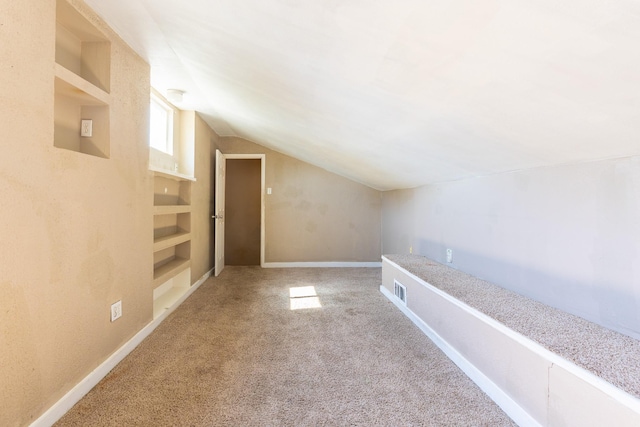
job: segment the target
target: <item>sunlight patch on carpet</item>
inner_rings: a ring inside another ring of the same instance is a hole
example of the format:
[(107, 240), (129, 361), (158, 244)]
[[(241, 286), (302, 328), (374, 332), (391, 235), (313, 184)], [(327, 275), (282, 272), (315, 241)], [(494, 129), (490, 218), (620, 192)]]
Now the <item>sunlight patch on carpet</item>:
[(315, 290), (315, 286), (305, 286), (303, 287), (293, 287), (289, 289), (290, 305), (290, 310), (308, 309), (315, 308), (321, 308), (322, 306)]

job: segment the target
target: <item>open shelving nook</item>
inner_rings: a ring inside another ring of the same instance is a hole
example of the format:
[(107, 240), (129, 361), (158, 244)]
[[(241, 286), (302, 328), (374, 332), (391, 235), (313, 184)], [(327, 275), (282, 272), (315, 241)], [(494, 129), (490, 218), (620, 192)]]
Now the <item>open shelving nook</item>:
[(169, 308), (187, 292), (191, 285), (191, 183), (196, 179), (179, 174), (152, 169), (154, 174), (154, 234), (153, 251), (154, 261), (153, 282), (154, 318), (156, 318)]
[[(54, 81), (54, 146), (60, 148), (104, 158), (110, 158), (110, 79), (111, 43), (101, 31), (65, 0), (58, 0), (56, 4), (56, 27)], [(92, 127), (89, 136), (81, 136), (81, 120), (91, 120)]]

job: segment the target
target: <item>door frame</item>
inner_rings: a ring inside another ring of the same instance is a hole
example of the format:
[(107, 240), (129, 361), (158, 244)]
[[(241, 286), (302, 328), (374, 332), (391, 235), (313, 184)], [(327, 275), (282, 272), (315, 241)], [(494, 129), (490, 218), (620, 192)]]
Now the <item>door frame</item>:
[(260, 159), (261, 177), (260, 217), (260, 266), (264, 268), (265, 260), (265, 194), (266, 190), (265, 188), (266, 166), (266, 154), (223, 154), (227, 160)]

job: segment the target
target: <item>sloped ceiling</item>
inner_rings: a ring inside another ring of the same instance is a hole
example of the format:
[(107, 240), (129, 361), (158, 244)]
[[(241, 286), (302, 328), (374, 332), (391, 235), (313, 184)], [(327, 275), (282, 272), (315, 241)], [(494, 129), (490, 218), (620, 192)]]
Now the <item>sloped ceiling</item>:
[(487, 0), (483, 1), (371, 0), (85, 0), (151, 65), (153, 86), (162, 92), (170, 88), (186, 90), (181, 108), (197, 110), (220, 135), (242, 137), (381, 190), (393, 189), (522, 169), (640, 154), (640, 2), (633, 0)]

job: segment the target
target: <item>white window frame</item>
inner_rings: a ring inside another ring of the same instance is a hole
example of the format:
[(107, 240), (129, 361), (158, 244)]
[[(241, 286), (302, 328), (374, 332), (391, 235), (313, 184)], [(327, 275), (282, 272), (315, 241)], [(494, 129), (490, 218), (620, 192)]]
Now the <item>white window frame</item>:
[[(173, 107), (158, 96), (151, 92), (150, 101), (150, 115), (149, 146), (154, 149), (172, 156), (174, 152), (174, 111)], [(160, 110), (165, 113), (163, 123), (154, 123), (153, 114), (154, 107), (158, 107), (156, 111)]]

